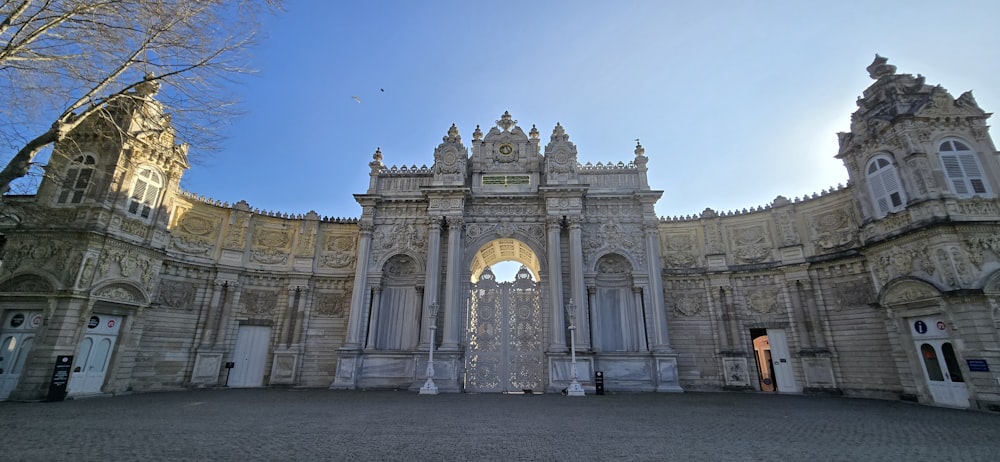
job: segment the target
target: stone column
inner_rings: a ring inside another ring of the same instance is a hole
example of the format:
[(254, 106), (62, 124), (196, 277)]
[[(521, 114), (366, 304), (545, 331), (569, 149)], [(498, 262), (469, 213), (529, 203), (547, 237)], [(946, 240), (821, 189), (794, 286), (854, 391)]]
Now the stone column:
[(812, 334), (812, 346), (818, 350), (826, 350), (826, 345), (821, 322), (815, 298), (815, 292), (809, 279), (804, 282), (800, 281), (801, 298), (805, 308), (806, 320)]
[(585, 283), (583, 277), (582, 228), (583, 217), (579, 216), (568, 217), (569, 227), (570, 277), (571, 297), (576, 304), (577, 334), (586, 332), (590, 335), (577, 335), (576, 343), (579, 351), (588, 351), (592, 350), (591, 341), (593, 334), (590, 329), (590, 320), (588, 312)]
[(429, 343), (433, 339), (429, 339), (430, 307), (431, 303), (441, 303), (438, 299), (440, 292), (440, 259), (441, 225), (440, 219), (435, 217), (430, 220), (428, 233), (427, 260), (425, 278), (425, 288), (422, 303), (422, 320), (420, 334), (419, 351), (426, 351), (429, 347)]
[[(596, 302), (597, 287), (592, 285), (587, 287), (587, 305), (589, 309), (589, 313), (590, 319), (595, 320), (599, 319), (595, 310), (597, 305)], [(598, 323), (590, 325), (592, 328), (590, 332), (591, 348), (593, 348), (595, 332), (599, 332), (602, 326)]]
[[(638, 339), (638, 351), (649, 351), (648, 334), (649, 329), (645, 322), (642, 322), (642, 329), (640, 332), (636, 332), (635, 335), (641, 335)], [(633, 302), (635, 305), (637, 314), (641, 315), (644, 306), (643, 303), (643, 294), (642, 287), (636, 286), (632, 287), (633, 295)], [(645, 321), (645, 319), (640, 320)]]
[(352, 349), (356, 350), (361, 348), (361, 321), (367, 310), (364, 305), (367, 289), (367, 275), (373, 230), (373, 224), (364, 222), (359, 224), (360, 231), (354, 280), (346, 340), (343, 349)]
[(549, 349), (552, 352), (567, 352), (564, 305), (563, 298), (563, 286), (562, 282), (560, 241), (561, 223), (561, 217), (555, 216), (549, 216), (546, 223), (547, 227), (547, 237), (548, 265), (550, 294), (550, 303), (552, 330), (551, 341)]
[(789, 299), (791, 306), (792, 315), (796, 325), (796, 330), (799, 336), (800, 345), (800, 349), (806, 350), (811, 349), (813, 343), (810, 332), (809, 324), (805, 318), (805, 314), (801, 301), (801, 284), (797, 281), (787, 283), (786, 288), (789, 294)]
[(725, 318), (726, 326), (728, 330), (730, 338), (730, 345), (733, 351), (746, 351), (746, 346), (741, 343), (741, 337), (739, 327), (739, 321), (735, 306), (734, 291), (730, 285), (723, 294), (723, 304), (725, 312)]
[(725, 307), (725, 289), (720, 286), (717, 292), (709, 288), (709, 299), (713, 306), (714, 318), (716, 327), (714, 331), (718, 334), (720, 343), (719, 346), (720, 351), (728, 351), (732, 349), (727, 330), (727, 323), (726, 321), (727, 315)]
[(376, 330), (378, 325), (380, 309), (380, 301), (381, 283), (376, 283), (371, 286), (372, 291), (371, 310), (371, 314), (368, 325), (368, 335), (364, 342), (363, 342), (365, 349), (374, 349), (377, 339)]
[(652, 317), (654, 335), (652, 348), (654, 352), (669, 353), (673, 351), (670, 346), (668, 329), (666, 317), (666, 309), (663, 299), (663, 291), (661, 261), (658, 236), (658, 223), (644, 223), (643, 230), (645, 241), (647, 268), (649, 275), (649, 286), (650, 312)]
[(463, 223), (462, 217), (447, 217), (448, 231), (448, 260), (446, 264), (445, 303), (444, 307), (444, 325), (441, 350), (448, 351), (458, 351), (459, 327), (462, 311), (462, 302), (463, 298), (461, 292), (462, 285), (461, 274), (462, 248), (461, 250)]
[(217, 319), (219, 315), (220, 303), (220, 299), (228, 288), (228, 281), (217, 279), (214, 282), (209, 303), (209, 308), (204, 327), (201, 344), (206, 346), (214, 344), (215, 329), (217, 328)]
[[(220, 299), (221, 309), (221, 314), (218, 326), (217, 325), (214, 341), (214, 345), (218, 346), (222, 346), (226, 339), (226, 331), (231, 318), (232, 309), (238, 303), (240, 294), (238, 288), (238, 284), (230, 281), (224, 281)], [(231, 290), (233, 293), (232, 298), (228, 295)]]

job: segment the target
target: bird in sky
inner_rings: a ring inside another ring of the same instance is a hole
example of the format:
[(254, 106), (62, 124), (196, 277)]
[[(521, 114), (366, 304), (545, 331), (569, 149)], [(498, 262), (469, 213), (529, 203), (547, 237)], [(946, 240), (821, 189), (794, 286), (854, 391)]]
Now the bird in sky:
[(356, 96), (352, 96), (352, 99), (356, 101), (356, 102), (360, 104), (361, 102), (361, 101), (360, 97)]

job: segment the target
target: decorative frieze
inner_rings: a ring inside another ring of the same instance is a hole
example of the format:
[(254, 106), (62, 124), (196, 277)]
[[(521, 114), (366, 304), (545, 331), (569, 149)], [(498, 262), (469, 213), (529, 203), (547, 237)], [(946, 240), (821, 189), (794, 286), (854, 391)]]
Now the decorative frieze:
[(156, 302), (165, 306), (181, 309), (189, 310), (193, 309), (196, 286), (185, 281), (161, 280), (159, 286)]
[(269, 318), (273, 316), (277, 306), (278, 296), (278, 291), (270, 290), (261, 290), (245, 289), (242, 294), (241, 299), (243, 307), (243, 312), (250, 317), (257, 318)]
[(858, 241), (857, 227), (851, 211), (845, 206), (837, 209), (820, 213), (812, 217), (813, 243), (819, 251), (835, 251), (853, 247), (857, 245)]
[(314, 309), (312, 313), (323, 316), (344, 316), (350, 303), (351, 294), (349, 292), (321, 293), (316, 294), (314, 302)]
[(772, 247), (769, 241), (766, 224), (762, 224), (747, 226), (735, 227), (730, 230), (732, 254), (736, 263), (750, 264), (762, 262), (769, 259)]
[(745, 290), (744, 295), (746, 306), (750, 312), (760, 314), (769, 314), (779, 311), (780, 305), (780, 289), (776, 288), (765, 288), (767, 289)]

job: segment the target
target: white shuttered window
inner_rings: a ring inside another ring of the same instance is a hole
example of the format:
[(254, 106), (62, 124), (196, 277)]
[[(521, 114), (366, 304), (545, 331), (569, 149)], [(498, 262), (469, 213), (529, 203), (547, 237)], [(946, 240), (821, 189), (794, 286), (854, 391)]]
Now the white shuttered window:
[(873, 203), (875, 207), (875, 213), (877, 217), (883, 217), (889, 213), (900, 211), (904, 208), (906, 198), (895, 167), (887, 156), (878, 156), (870, 161), (866, 170), (868, 183)]
[(939, 156), (952, 191), (959, 197), (971, 197), (977, 195), (990, 195), (989, 188), (975, 152), (966, 144), (960, 140), (948, 139), (941, 143), (939, 149)]

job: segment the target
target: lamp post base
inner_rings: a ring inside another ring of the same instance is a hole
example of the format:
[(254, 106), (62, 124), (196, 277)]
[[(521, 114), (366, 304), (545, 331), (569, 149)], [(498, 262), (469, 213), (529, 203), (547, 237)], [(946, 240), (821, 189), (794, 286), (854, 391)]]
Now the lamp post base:
[(566, 392), (567, 396), (585, 396), (584, 390), (578, 381), (574, 380), (567, 389)]
[(431, 378), (429, 377), (422, 387), (421, 387), (418, 394), (425, 395), (438, 395), (438, 388)]

